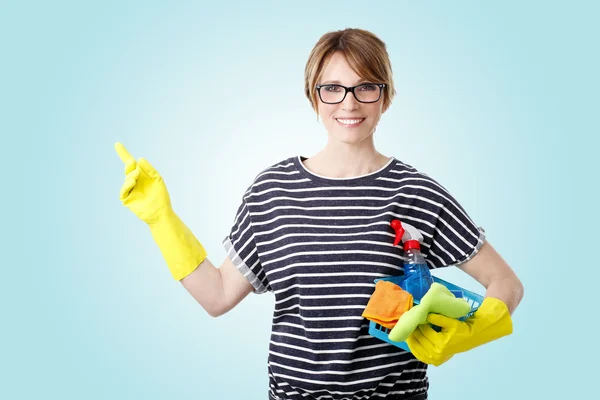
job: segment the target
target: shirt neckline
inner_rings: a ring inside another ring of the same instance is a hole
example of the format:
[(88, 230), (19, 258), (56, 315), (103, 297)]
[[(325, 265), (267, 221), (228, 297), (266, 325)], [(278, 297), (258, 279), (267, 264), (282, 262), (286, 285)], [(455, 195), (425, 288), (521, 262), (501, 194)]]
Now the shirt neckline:
[(339, 186), (357, 185), (360, 184), (371, 183), (380, 177), (387, 175), (394, 166), (396, 161), (395, 157), (391, 156), (386, 164), (378, 170), (367, 174), (354, 177), (342, 178), (337, 178), (322, 176), (315, 173), (307, 169), (302, 162), (309, 158), (301, 155), (292, 158), (295, 165), (302, 177), (310, 179), (312, 181), (330, 185)]

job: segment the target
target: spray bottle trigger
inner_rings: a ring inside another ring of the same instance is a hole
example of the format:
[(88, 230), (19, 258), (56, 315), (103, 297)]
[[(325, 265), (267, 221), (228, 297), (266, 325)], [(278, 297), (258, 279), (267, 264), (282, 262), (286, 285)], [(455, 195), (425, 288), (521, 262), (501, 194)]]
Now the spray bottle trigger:
[(394, 246), (397, 246), (398, 244), (401, 240), (403, 236), (405, 231), (401, 224), (400, 220), (394, 219), (396, 220), (392, 220), (390, 224), (393, 229), (394, 229), (395, 233)]

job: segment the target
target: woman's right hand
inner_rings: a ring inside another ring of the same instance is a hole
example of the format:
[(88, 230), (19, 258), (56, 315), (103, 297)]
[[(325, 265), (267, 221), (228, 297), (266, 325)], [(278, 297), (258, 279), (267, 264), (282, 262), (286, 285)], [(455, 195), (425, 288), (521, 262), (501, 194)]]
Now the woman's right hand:
[(125, 180), (120, 192), (120, 201), (142, 220), (149, 224), (157, 222), (161, 217), (169, 215), (173, 213), (169, 195), (164, 181), (160, 175), (145, 158), (139, 158), (137, 162), (121, 143), (117, 142), (115, 145), (116, 152), (125, 165)]

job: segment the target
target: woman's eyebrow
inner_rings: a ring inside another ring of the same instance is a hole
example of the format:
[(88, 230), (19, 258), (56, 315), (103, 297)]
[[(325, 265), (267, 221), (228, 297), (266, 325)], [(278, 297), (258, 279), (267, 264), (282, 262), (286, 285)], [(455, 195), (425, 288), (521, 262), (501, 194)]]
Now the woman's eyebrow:
[[(330, 80), (320, 83), (323, 84), (335, 84), (342, 85), (342, 83), (338, 80)], [(369, 82), (363, 78), (355, 83), (355, 85), (358, 85), (362, 83)]]

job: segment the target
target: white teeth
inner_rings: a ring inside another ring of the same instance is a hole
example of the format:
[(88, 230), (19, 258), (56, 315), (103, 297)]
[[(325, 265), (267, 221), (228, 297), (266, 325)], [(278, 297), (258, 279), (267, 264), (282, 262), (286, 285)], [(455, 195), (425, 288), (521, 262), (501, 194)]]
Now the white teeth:
[(349, 125), (356, 124), (362, 121), (364, 119), (338, 119), (336, 120), (340, 122), (343, 124)]

